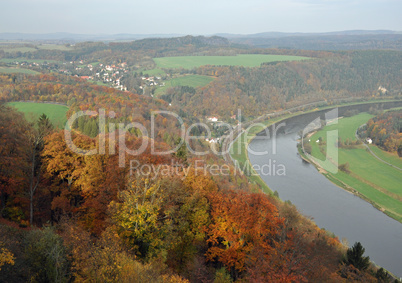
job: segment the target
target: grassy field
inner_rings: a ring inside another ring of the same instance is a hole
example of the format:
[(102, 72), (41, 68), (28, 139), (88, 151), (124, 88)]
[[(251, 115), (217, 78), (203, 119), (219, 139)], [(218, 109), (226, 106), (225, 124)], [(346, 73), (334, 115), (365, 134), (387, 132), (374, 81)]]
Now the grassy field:
[(189, 75), (185, 76), (172, 79), (168, 81), (165, 81), (165, 86), (163, 87), (158, 87), (155, 92), (155, 95), (159, 95), (165, 92), (166, 89), (170, 87), (181, 86), (186, 86), (195, 87), (193, 88), (204, 86), (208, 84), (214, 80), (214, 78), (208, 76), (196, 75)]
[[(347, 139), (354, 141), (356, 140), (355, 136), (355, 132), (357, 128), (361, 125), (366, 123), (369, 119), (374, 116), (367, 113), (360, 113), (360, 114), (349, 118), (345, 118), (339, 119), (337, 124), (334, 124), (327, 126), (310, 137), (312, 149), (312, 155), (322, 160), (325, 160), (325, 155), (320, 151), (318, 143), (316, 141), (320, 138), (326, 142), (326, 132), (329, 131), (338, 130), (338, 134), (340, 138), (344, 141)], [(329, 149), (333, 149), (332, 145)]]
[(15, 107), (19, 111), (23, 112), (28, 121), (36, 121), (41, 114), (46, 114), (49, 118), (55, 127), (63, 128), (67, 120), (66, 115), (67, 110), (68, 112), (68, 107), (66, 106), (54, 104), (39, 103), (23, 102), (11, 102), (6, 105)]
[(92, 63), (88, 63), (91, 64), (92, 66), (96, 66), (100, 64), (100, 62), (90, 62)]
[(39, 74), (39, 72), (32, 70), (22, 68), (4, 67), (0, 67), (0, 73), (8, 73), (6, 74), (15, 73), (32, 74)]
[(57, 62), (62, 63), (59, 61), (53, 60), (35, 59), (17, 58), (2, 58), (1, 60), (0, 58), (0, 62), (5, 63), (9, 63), (7, 64), (18, 62), (36, 63), (41, 64), (45, 62), (50, 63), (55, 63)]
[[(261, 178), (252, 168), (250, 163), (248, 159), (247, 148), (248, 144), (252, 139), (259, 131), (263, 130), (263, 126), (257, 128), (253, 128), (248, 134), (244, 133), (238, 137), (232, 145), (230, 149), (230, 154), (233, 160), (237, 161), (235, 164), (240, 166), (240, 168), (235, 168), (241, 172), (244, 168), (251, 174), (247, 177), (251, 182), (259, 185), (265, 193), (272, 193), (271, 189), (268, 186)], [(271, 122), (269, 121), (265, 121), (264, 125), (268, 126)]]
[[(250, 165), (247, 152), (247, 147), (249, 143), (254, 138), (255, 134), (262, 130), (264, 127), (261, 125), (260, 127), (256, 127), (250, 130), (247, 136), (244, 132), (232, 145), (230, 149), (230, 153), (231, 157), (243, 166), (246, 163)], [(287, 114), (277, 118), (275, 118), (261, 122), (262, 125), (268, 126), (274, 123), (290, 117), (302, 114), (302, 111), (297, 113)], [(250, 181), (255, 183), (260, 184), (264, 191), (268, 193), (272, 192), (265, 182), (258, 176), (249, 176)], [(326, 106), (318, 108), (314, 110), (304, 111), (303, 113), (307, 113), (312, 112), (319, 110), (330, 109), (336, 106), (343, 106), (360, 104), (363, 102), (352, 102), (338, 105)], [(338, 180), (327, 174), (328, 179), (340, 186), (346, 185)], [(346, 134), (350, 136), (353, 131), (349, 128)], [(366, 119), (366, 121), (362, 122), (359, 126), (367, 121), (371, 116)], [(371, 101), (371, 103), (378, 103), (378, 101)], [(397, 214), (392, 216), (397, 219)], [(323, 158), (323, 154), (321, 157)]]
[(136, 73), (140, 73), (141, 71), (144, 75), (155, 76), (164, 76), (166, 75), (165, 71), (161, 70), (163, 69), (159, 69), (155, 68), (157, 69), (145, 70), (141, 70), (143, 69), (139, 70), (133, 72)]
[(11, 53), (22, 52), (22, 53), (29, 52), (34, 52), (38, 50), (32, 47), (18, 46), (20, 47), (11, 47), (11, 48), (8, 46), (0, 46), (0, 50), (1, 49), (5, 52)]
[(254, 67), (259, 66), (263, 63), (269, 62), (284, 61), (295, 61), (306, 60), (310, 58), (297, 56), (277, 55), (249, 54), (241, 54), (243, 55), (231, 56), (190, 56), (170, 57), (154, 58), (155, 62), (159, 68), (179, 68), (190, 69), (198, 67), (205, 65), (220, 65), (237, 66)]
[[(313, 156), (322, 161), (318, 161), (319, 165), (324, 165), (325, 154), (331, 155), (331, 151), (338, 150), (338, 164), (343, 164), (348, 163), (350, 173), (339, 171), (335, 174), (331, 173), (325, 173), (330, 180), (336, 179), (344, 187), (353, 191), (355, 190), (359, 196), (369, 201), (378, 208), (397, 220), (402, 222), (402, 189), (401, 185), (402, 177), (402, 171), (381, 162), (368, 152), (363, 145), (357, 145), (352, 148), (337, 148), (333, 145), (329, 144), (322, 144), (315, 142), (320, 138), (326, 143), (327, 131), (338, 130), (339, 137), (344, 141), (348, 138), (351, 142), (356, 140), (354, 133), (359, 126), (365, 123), (373, 116), (367, 113), (361, 113), (352, 117), (339, 119), (338, 124), (328, 125), (310, 137)], [(396, 159), (397, 157), (391, 155), (373, 146), (374, 151), (381, 157), (393, 164), (398, 165), (401, 161)]]
[(53, 50), (68, 51), (73, 49), (74, 48), (70, 46), (66, 46), (61, 44), (41, 44), (36, 46), (38, 49)]
[(36, 48), (28, 46), (24, 46), (20, 44), (19, 46), (10, 46), (10, 44), (0, 44), (0, 49), (4, 50), (6, 52), (13, 53), (18, 52), (18, 51), (23, 53), (28, 52), (34, 52), (41, 49), (48, 50), (55, 50), (68, 51), (73, 49), (73, 47), (59, 44), (40, 44), (35, 46)]
[(371, 144), (373, 145), (369, 145), (370, 149), (380, 158), (389, 163), (400, 168), (402, 168), (402, 158), (400, 158), (397, 154), (393, 154), (386, 151), (382, 150), (375, 145)]

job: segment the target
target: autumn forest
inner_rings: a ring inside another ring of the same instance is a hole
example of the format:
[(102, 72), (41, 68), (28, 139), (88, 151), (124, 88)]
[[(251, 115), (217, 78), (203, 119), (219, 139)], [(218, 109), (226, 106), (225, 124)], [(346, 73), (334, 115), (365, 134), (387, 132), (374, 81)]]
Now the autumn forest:
[[(264, 114), (311, 103), (331, 105), (353, 101), (401, 99), (401, 51), (390, 50), (328, 51), (253, 48), (217, 37), (186, 37), (171, 39), (147, 39), (121, 43), (83, 42), (57, 50), (0, 51), (0, 64), (7, 66), (16, 60), (29, 63), (39, 59), (47, 64), (26, 67), (38, 74), (17, 72), (0, 74), (0, 282), (356, 282), (391, 282), (391, 275), (371, 262), (359, 242), (350, 248), (331, 232), (319, 228), (312, 219), (302, 215), (290, 201), (283, 202), (275, 193), (263, 193), (259, 184), (252, 181), (229, 162), (213, 152), (205, 139), (195, 139), (183, 144), (181, 129), (199, 123), (189, 133), (195, 136), (207, 136), (207, 130), (201, 123), (210, 125), (212, 138), (222, 138), (229, 133), (206, 120), (215, 115), (221, 121), (233, 124), (250, 121)], [(212, 81), (203, 86), (172, 85), (159, 94), (156, 85), (145, 85), (148, 73), (158, 68), (153, 58), (180, 56), (228, 56), (238, 54), (268, 54), (309, 57), (308, 60), (263, 63), (256, 67), (207, 65), (191, 68), (164, 68), (160, 81), (193, 75), (210, 77)], [(399, 152), (401, 148), (400, 111), (376, 116), (367, 123), (366, 136), (389, 152)], [(97, 84), (77, 72), (78, 61), (114, 65), (124, 63), (129, 66), (121, 81), (128, 89), (122, 90), (107, 84)], [(72, 122), (71, 130), (44, 114), (31, 118), (7, 104), (16, 101), (69, 106), (66, 119), (81, 111), (95, 111), (96, 115), (83, 115)], [(71, 142), (80, 149), (101, 151), (101, 147), (108, 149), (101, 154), (87, 155), (72, 150), (66, 140), (66, 131), (71, 133)], [(213, 174), (196, 168), (194, 164), (225, 167), (225, 174)], [(161, 166), (171, 173), (162, 175), (153, 169), (143, 173), (133, 168), (132, 159), (140, 167), (154, 168)], [(147, 135), (137, 127), (129, 128), (122, 136), (117, 125), (127, 126), (131, 123), (141, 124), (153, 136)], [(101, 128), (100, 109), (106, 113), (105, 130)], [(64, 72), (69, 61), (76, 63), (70, 73)], [(167, 151), (176, 147), (170, 154), (158, 155), (155, 151)], [(124, 140), (124, 144), (111, 141), (110, 137)], [(141, 149), (141, 154), (134, 156), (129, 152)], [(239, 108), (243, 116), (239, 122), (237, 115)], [(214, 146), (219, 153), (222, 145), (218, 143)], [(181, 119), (176, 118), (167, 112), (175, 112)], [(192, 151), (207, 152), (200, 156)]]

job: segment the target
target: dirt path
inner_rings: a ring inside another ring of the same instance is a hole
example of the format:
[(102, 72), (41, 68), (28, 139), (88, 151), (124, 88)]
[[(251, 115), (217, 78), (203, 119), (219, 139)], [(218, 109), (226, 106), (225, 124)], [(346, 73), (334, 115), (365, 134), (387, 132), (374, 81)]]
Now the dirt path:
[[(368, 150), (372, 155), (380, 161), (399, 170), (402, 171), (402, 168), (400, 168), (392, 164), (385, 161), (376, 155), (364, 141), (362, 141), (362, 143)], [(355, 135), (356, 139), (361, 141), (361, 140), (358, 136), (357, 132), (356, 130)], [(359, 129), (361, 127), (360, 125)]]

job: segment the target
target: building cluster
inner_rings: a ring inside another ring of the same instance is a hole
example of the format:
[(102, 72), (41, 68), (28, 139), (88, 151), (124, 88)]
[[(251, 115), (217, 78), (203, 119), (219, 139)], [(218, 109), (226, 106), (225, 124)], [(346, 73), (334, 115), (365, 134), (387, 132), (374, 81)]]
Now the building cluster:
[(165, 86), (165, 83), (160, 81), (162, 78), (158, 76), (154, 77), (155, 76), (148, 77), (142, 76), (144, 77), (141, 77), (143, 84), (139, 87), (142, 89), (146, 86)]
[(84, 75), (79, 77), (83, 79), (98, 81), (108, 85), (112, 85), (115, 88), (119, 89), (123, 91), (127, 91), (127, 87), (122, 84), (122, 79), (125, 73), (129, 72), (128, 71), (126, 62), (115, 65), (116, 64), (109, 65), (105, 65), (101, 63), (97, 64), (88, 64), (84, 67), (80, 68), (85, 68), (95, 74), (92, 76), (88, 76)]
[(210, 143), (212, 143), (210, 144), (215, 143), (219, 143), (220, 142), (220, 138), (219, 137), (217, 138), (210, 138), (212, 139), (206, 138), (205, 141)]
[(116, 64), (107, 65), (100, 63), (93, 63), (85, 64), (84, 60), (63, 62), (56, 62), (51, 60), (47, 61), (40, 60), (36, 61), (30, 60), (24, 61), (16, 61), (11, 63), (24, 67), (28, 67), (44, 69), (51, 71), (74, 76), (79, 78), (96, 82), (100, 82), (121, 90), (125, 91), (128, 89), (122, 83), (123, 75), (129, 72), (127, 62)]
[(208, 117), (207, 120), (211, 122), (218, 122), (218, 118), (216, 117)]
[(385, 87), (379, 86), (378, 91), (382, 94), (386, 94), (387, 93), (387, 89)]

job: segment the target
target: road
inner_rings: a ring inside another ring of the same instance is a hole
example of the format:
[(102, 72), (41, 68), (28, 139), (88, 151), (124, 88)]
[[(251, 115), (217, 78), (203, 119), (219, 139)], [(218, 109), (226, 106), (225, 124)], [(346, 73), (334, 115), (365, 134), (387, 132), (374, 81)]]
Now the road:
[(325, 101), (317, 101), (319, 102), (314, 102), (294, 107), (284, 110), (273, 112), (262, 115), (251, 121), (241, 124), (240, 124), (233, 128), (229, 135), (223, 136), (222, 149), (222, 154), (225, 161), (228, 162), (234, 163), (229, 151), (233, 143), (249, 126), (262, 121), (272, 118), (292, 113), (296, 111), (307, 107), (316, 106), (323, 103), (328, 103)]
[[(396, 166), (385, 161), (376, 155), (364, 141), (362, 141), (362, 143), (372, 155), (380, 161), (399, 170), (402, 171), (402, 168), (400, 168)], [(361, 140), (358, 136), (357, 132), (356, 130), (355, 135), (356, 139), (361, 141)], [(363, 126), (363, 125), (359, 127), (359, 128)]]

